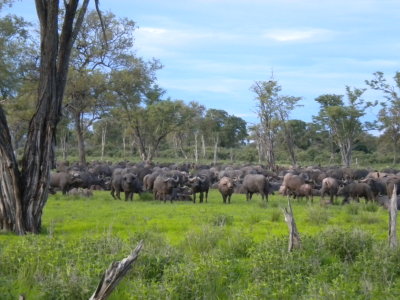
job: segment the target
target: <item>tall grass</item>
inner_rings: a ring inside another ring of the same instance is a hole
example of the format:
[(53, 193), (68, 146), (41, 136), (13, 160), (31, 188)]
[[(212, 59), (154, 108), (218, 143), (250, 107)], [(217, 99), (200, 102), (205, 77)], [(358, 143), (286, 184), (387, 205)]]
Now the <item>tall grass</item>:
[(287, 252), (287, 240), (288, 230), (281, 210), (287, 203), (285, 198), (271, 196), (267, 205), (261, 204), (261, 198), (256, 196), (248, 203), (243, 195), (234, 194), (230, 205), (223, 204), (218, 191), (212, 190), (209, 196), (209, 203), (175, 202), (171, 204), (138, 197), (132, 202), (113, 200), (108, 192), (96, 192), (92, 199), (73, 198), (57, 194), (50, 198), (44, 210), (42, 235), (20, 237), (0, 232), (0, 299), (17, 299), (19, 294), (25, 294), (28, 299), (88, 299), (96, 287), (101, 275), (111, 262), (122, 259), (134, 248), (139, 240), (144, 240), (144, 247), (133, 269), (115, 290), (110, 299), (327, 299), (394, 299), (400, 295), (400, 250), (389, 250), (386, 245), (387, 231), (387, 211), (378, 207), (357, 203), (346, 206), (336, 205), (322, 208), (316, 200), (313, 205), (298, 201), (292, 204), (295, 218), (303, 243), (302, 248), (292, 253)]

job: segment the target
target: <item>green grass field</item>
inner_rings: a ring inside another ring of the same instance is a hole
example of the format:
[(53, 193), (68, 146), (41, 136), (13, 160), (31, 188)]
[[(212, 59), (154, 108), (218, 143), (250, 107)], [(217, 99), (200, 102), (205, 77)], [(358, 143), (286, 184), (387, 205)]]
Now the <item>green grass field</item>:
[(45, 207), (43, 218), (43, 233), (37, 236), (27, 236), (21, 237), (10, 234), (0, 233), (0, 299), (15, 299), (22, 293), (29, 299), (88, 299), (96, 288), (102, 274), (112, 261), (120, 260), (128, 255), (140, 240), (144, 240), (144, 247), (135, 265), (113, 293), (110, 299), (398, 299), (400, 295), (400, 251), (387, 248), (388, 212), (375, 204), (353, 203), (346, 205), (321, 206), (317, 196), (312, 203), (293, 201), (292, 205), (298, 229), (302, 237), (303, 247), (291, 253), (287, 252), (288, 229), (281, 209), (287, 206), (286, 197), (271, 195), (266, 205), (257, 194), (247, 203), (244, 195), (234, 194), (230, 205), (224, 205), (217, 190), (211, 190), (208, 203), (175, 202), (171, 204), (152, 200), (150, 195), (143, 195), (141, 199), (136, 194), (133, 203), (113, 199), (108, 192), (96, 192), (93, 198), (78, 198), (57, 194), (50, 197)]

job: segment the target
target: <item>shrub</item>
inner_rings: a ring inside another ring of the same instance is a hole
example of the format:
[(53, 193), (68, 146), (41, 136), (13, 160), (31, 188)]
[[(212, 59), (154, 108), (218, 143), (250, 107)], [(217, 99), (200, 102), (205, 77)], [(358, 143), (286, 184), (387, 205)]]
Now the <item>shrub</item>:
[(318, 236), (320, 245), (324, 250), (328, 251), (334, 255), (338, 256), (342, 261), (353, 261), (359, 254), (364, 252), (364, 251), (368, 252), (371, 250), (373, 241), (371, 236), (365, 232), (360, 230), (356, 229), (352, 231), (348, 231), (334, 227), (324, 231)]
[(315, 207), (310, 207), (307, 218), (308, 222), (312, 224), (319, 225), (323, 224), (328, 222), (329, 218), (329, 215), (327, 209), (325, 208), (314, 206)]
[(200, 231), (190, 231), (186, 236), (184, 240), (181, 245), (183, 248), (195, 253), (206, 253), (210, 252), (215, 249), (217, 245), (219, 240), (223, 238), (223, 233), (222, 229), (209, 227), (210, 226), (203, 226)]

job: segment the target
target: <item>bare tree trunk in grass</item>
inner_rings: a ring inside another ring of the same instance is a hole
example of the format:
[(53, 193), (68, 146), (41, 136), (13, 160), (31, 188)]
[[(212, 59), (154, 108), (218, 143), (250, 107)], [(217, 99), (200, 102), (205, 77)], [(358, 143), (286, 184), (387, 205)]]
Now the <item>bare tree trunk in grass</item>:
[(288, 210), (287, 208), (283, 209), (283, 212), (285, 217), (285, 221), (287, 224), (289, 228), (289, 240), (288, 251), (290, 252), (295, 248), (300, 248), (301, 246), (301, 239), (296, 226), (290, 201), (288, 198)]
[(143, 245), (143, 241), (140, 241), (136, 248), (135, 248), (131, 254), (122, 260), (118, 262), (113, 262), (105, 272), (102, 277), (100, 282), (96, 290), (93, 294), (89, 300), (100, 300), (107, 299), (110, 295), (114, 289), (131, 268), (133, 263), (135, 262)]
[(389, 244), (390, 248), (396, 248), (397, 246), (397, 236), (396, 232), (397, 218), (397, 209), (398, 211), (397, 204), (397, 184), (395, 184), (394, 187), (390, 201), (389, 208)]

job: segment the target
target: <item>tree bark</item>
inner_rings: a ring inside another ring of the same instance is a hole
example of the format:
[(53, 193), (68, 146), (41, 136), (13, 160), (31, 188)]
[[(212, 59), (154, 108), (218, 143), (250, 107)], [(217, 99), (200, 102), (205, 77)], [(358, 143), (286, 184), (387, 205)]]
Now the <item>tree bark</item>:
[(389, 244), (390, 248), (396, 248), (397, 246), (397, 234), (396, 230), (397, 222), (397, 214), (398, 210), (397, 203), (397, 184), (395, 184), (394, 187), (391, 198), (390, 197), (389, 214)]
[(25, 234), (25, 228), (23, 220), (22, 205), (21, 177), (11, 143), (11, 136), (8, 128), (5, 113), (0, 105), (0, 174), (3, 174), (0, 177), (0, 229), (7, 231), (13, 231), (19, 234)]
[(58, 24), (59, 10), (59, 0), (47, 1), (36, 0), (36, 8), (39, 19), (41, 40), (40, 47), (40, 73), (36, 111), (30, 122), (20, 172), (11, 145), (11, 140), (7, 123), (2, 109), (0, 109), (0, 166), (1, 170), (0, 185), (0, 221), (4, 230), (12, 231), (21, 235), (27, 232), (39, 233), (41, 229), (41, 219), (43, 208), (47, 201), (50, 169), (54, 164), (54, 153), (56, 128), (61, 116), (61, 108), (67, 76), (69, 60), (72, 47), (86, 11), (89, 0), (84, 0), (83, 5), (76, 19), (79, 0), (72, 0), (65, 3), (64, 21), (60, 37)]
[(105, 272), (102, 277), (100, 282), (96, 290), (89, 300), (102, 300), (107, 299), (118, 284), (131, 268), (133, 264), (137, 259), (143, 245), (143, 241), (140, 241), (136, 248), (135, 248), (131, 254), (122, 260), (118, 262), (113, 262)]
[(74, 114), (74, 118), (75, 128), (77, 136), (78, 151), (79, 157), (79, 161), (82, 166), (86, 166), (86, 158), (85, 143), (83, 130), (82, 125), (82, 120), (81, 113), (79, 112), (75, 112)]
[(293, 214), (292, 208), (291, 205), (289, 197), (288, 199), (288, 209), (286, 208), (283, 209), (284, 214), (285, 218), (285, 222), (287, 223), (289, 230), (289, 236), (288, 251), (290, 252), (295, 248), (300, 248), (301, 246), (301, 239), (299, 234), (297, 228)]

